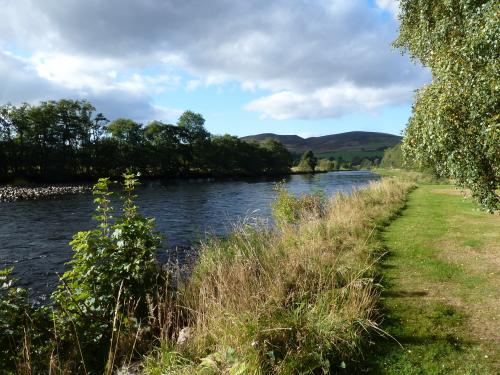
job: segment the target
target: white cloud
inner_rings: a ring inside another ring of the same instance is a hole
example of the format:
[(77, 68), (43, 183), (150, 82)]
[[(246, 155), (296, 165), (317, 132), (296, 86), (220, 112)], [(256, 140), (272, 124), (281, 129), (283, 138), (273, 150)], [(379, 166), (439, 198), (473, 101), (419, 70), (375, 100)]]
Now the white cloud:
[(73, 55), (61, 53), (53, 53), (37, 52), (31, 57), (22, 59), (35, 69), (40, 77), (66, 88), (80, 92), (92, 92), (97, 93), (112, 90), (123, 90), (132, 93), (161, 93), (165, 88), (178, 86), (181, 80), (180, 76), (159, 73), (154, 75), (148, 75), (136, 73), (128, 73), (126, 65), (116, 59), (104, 58), (99, 59), (87, 56)]
[[(38, 71), (31, 63), (30, 59), (22, 58), (0, 51), (0, 104), (7, 103), (19, 104), (23, 102), (35, 103), (41, 100), (56, 100), (64, 98), (87, 99), (96, 107), (97, 111), (102, 112), (110, 119), (121, 117), (128, 117), (141, 122), (147, 122), (153, 119), (165, 121), (174, 121), (182, 113), (179, 109), (150, 105), (151, 97), (141, 90), (134, 90), (130, 88), (124, 89), (118, 85), (112, 85), (103, 90), (94, 90), (95, 88), (85, 86), (83, 82), (70, 82), (68, 87), (56, 81), (41, 76)], [(71, 85), (75, 85), (76, 91)]]
[(199, 80), (189, 80), (187, 83), (186, 88), (187, 92), (188, 90), (189, 92), (194, 91), (201, 86), (202, 82)]
[(395, 18), (397, 18), (399, 14), (399, 0), (376, 0), (376, 3), (378, 7), (391, 13), (394, 17)]
[(304, 94), (291, 91), (283, 91), (257, 99), (246, 105), (245, 109), (262, 113), (261, 117), (282, 120), (294, 118), (320, 118), (339, 117), (351, 112), (372, 111), (388, 104), (399, 104), (408, 101), (411, 97), (411, 87), (403, 86), (392, 86), (384, 88), (376, 88), (358, 87), (350, 83), (342, 83), (335, 86), (319, 89), (308, 94)]
[(246, 81), (245, 81), (241, 83), (241, 88), (244, 92), (245, 91), (255, 92), (256, 88), (256, 84), (252, 82)]
[[(376, 0), (376, 5), (363, 0), (275, 0), (232, 1), (220, 0), (151, 0), (145, 1), (123, 0), (66, 0), (62, 3), (58, 0), (0, 0), (0, 46), (14, 45), (33, 56), (28, 64), (44, 82), (69, 93), (105, 96), (112, 92), (131, 97), (150, 98), (166, 89), (183, 87), (189, 92), (203, 85), (220, 85), (233, 80), (245, 91), (267, 90), (271, 93), (248, 104), (246, 108), (272, 118), (295, 118), (334, 117), (353, 111), (368, 110), (409, 100), (413, 90), (429, 79), (428, 73), (391, 49), (390, 44), (396, 35), (397, 25), (395, 18), (380, 17), (380, 8), (397, 16), (398, 4), (397, 0)], [(186, 82), (171, 74), (170, 70), (179, 68), (196, 78)]]
[(114, 79), (112, 75), (110, 77), (109, 72), (118, 70), (119, 68), (115, 62), (109, 59), (97, 59), (84, 56), (71, 55), (60, 53), (53, 53), (37, 52), (32, 57), (30, 62), (40, 77), (60, 85), (66, 88), (76, 90), (91, 89), (95, 91), (102, 91), (108, 89)]

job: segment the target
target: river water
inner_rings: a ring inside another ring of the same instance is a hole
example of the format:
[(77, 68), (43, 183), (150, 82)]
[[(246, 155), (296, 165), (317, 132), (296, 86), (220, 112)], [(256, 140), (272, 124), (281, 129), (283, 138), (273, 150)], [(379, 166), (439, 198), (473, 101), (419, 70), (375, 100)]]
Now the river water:
[[(178, 256), (180, 263), (193, 254), (191, 246), (208, 234), (225, 235), (235, 222), (246, 220), (270, 220), (270, 204), (276, 196), (275, 187), (277, 179), (260, 178), (240, 180), (182, 180), (163, 183), (159, 181), (147, 182), (137, 190), (138, 197), (137, 202), (143, 215), (156, 218), (156, 228), (165, 237), (158, 257), (161, 261)], [(57, 273), (62, 273), (66, 268), (65, 263), (71, 258), (71, 249), (68, 244), (75, 232), (92, 228), (94, 224), (92, 218), (94, 207), (91, 193), (44, 200), (0, 203), (0, 267), (14, 267), (14, 274), (19, 280), (19, 285), (28, 288), (31, 296), (38, 298), (50, 292), (57, 281)], [(292, 175), (283, 180), (285, 187), (295, 194), (306, 193), (321, 190), (328, 196), (338, 192), (350, 192), (355, 188), (362, 187), (379, 176), (366, 171), (347, 171), (310, 175)]]

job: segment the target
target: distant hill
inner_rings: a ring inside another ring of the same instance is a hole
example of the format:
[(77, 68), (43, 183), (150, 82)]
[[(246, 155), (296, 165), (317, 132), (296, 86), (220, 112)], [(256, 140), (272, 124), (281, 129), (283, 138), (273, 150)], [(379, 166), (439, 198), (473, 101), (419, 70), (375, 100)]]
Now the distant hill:
[(375, 132), (354, 131), (344, 133), (315, 137), (305, 138), (295, 135), (281, 135), (270, 133), (266, 133), (248, 136), (240, 138), (246, 141), (255, 141), (259, 142), (271, 137), (281, 142), (293, 153), (300, 154), (309, 149), (319, 156), (326, 157), (339, 155), (346, 156), (348, 160), (351, 156), (357, 155), (361, 156), (365, 154), (372, 156), (382, 155), (384, 150), (401, 142), (402, 137), (391, 134)]

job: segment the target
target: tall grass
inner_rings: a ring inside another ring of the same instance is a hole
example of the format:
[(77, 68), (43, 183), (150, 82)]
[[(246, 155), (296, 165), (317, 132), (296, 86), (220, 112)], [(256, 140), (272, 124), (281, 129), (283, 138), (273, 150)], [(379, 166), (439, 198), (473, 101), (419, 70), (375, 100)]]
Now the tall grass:
[[(93, 326), (95, 316), (83, 316), (89, 304), (74, 299), (76, 294), (70, 292), (71, 303), (60, 303), (49, 307), (35, 308), (26, 302), (25, 291), (13, 287), (9, 280), (10, 270), (0, 272), (0, 327), (0, 356), (11, 363), (0, 363), (0, 370), (28, 374), (45, 373), (65, 375), (71, 373), (93, 374), (102, 373), (111, 374), (119, 368), (142, 368), (146, 374), (210, 374), (319, 373), (354, 368), (370, 335), (379, 331), (377, 307), (378, 293), (374, 268), (382, 249), (378, 234), (381, 227), (403, 204), (412, 183), (394, 179), (385, 179), (349, 195), (339, 194), (328, 201), (320, 194), (295, 197), (281, 188), (273, 208), (277, 225), (273, 228), (247, 221), (241, 224), (226, 238), (213, 238), (202, 245), (199, 257), (188, 279), (178, 268), (167, 272), (158, 269), (157, 283), (128, 296), (117, 272), (130, 262), (142, 259), (140, 253), (133, 251), (120, 262), (113, 261), (99, 272), (115, 288), (108, 293), (111, 303), (101, 310), (99, 330)], [(145, 268), (137, 270), (138, 281), (144, 273)], [(139, 225), (144, 219), (139, 218), (130, 223)], [(68, 307), (74, 307), (74, 317), (68, 313)], [(58, 313), (72, 319), (56, 319)], [(117, 249), (109, 254), (116, 259)], [(145, 238), (143, 233), (133, 238)]]
[[(178, 287), (175, 304), (182, 322), (182, 326), (166, 329), (174, 334), (162, 338), (160, 348), (146, 358), (144, 365), (145, 372), (150, 374), (237, 373), (309, 373), (334, 372), (343, 368), (352, 368), (362, 354), (362, 348), (370, 334), (379, 331), (377, 310), (378, 290), (374, 276), (374, 266), (382, 250), (377, 234), (381, 226), (400, 209), (412, 184), (395, 180), (382, 180), (349, 195), (337, 194), (322, 209), (310, 204), (311, 199), (303, 198), (306, 204), (293, 206), (301, 211), (289, 221), (280, 220), (276, 229), (259, 229), (243, 224), (227, 238), (210, 240), (202, 246), (200, 257), (189, 279)], [(177, 333), (183, 326), (190, 327), (183, 330), (187, 335), (177, 342)], [(286, 217), (283, 213), (283, 205), (276, 204), (277, 216)]]

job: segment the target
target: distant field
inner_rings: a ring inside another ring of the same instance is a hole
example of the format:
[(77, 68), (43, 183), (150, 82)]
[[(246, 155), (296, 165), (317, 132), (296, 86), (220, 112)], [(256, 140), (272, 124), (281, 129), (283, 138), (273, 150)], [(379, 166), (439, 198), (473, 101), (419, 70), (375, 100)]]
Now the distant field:
[(377, 157), (381, 159), (383, 157), (384, 151), (376, 150), (367, 151), (359, 150), (346, 150), (344, 151), (340, 151), (321, 153), (317, 154), (317, 158), (328, 158), (332, 157), (336, 159), (340, 157), (346, 161), (350, 161), (357, 156), (362, 159), (364, 158)]

